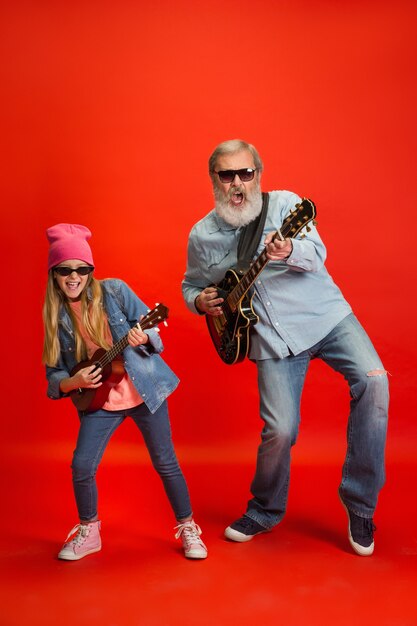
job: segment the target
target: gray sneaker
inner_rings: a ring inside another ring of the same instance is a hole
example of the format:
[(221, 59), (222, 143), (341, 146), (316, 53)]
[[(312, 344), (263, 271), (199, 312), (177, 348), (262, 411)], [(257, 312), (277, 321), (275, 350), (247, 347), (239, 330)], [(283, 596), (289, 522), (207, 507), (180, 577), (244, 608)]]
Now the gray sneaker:
[(347, 508), (345, 504), (342, 502), (348, 517), (348, 535), (350, 543), (356, 553), (362, 556), (369, 556), (373, 554), (374, 550), (374, 539), (373, 535), (376, 528), (372, 518), (365, 518), (357, 515)]
[(265, 528), (257, 522), (246, 515), (244, 515), (226, 528), (224, 533), (226, 538), (238, 542), (246, 542), (251, 540), (255, 536), (262, 533), (270, 532), (270, 529)]

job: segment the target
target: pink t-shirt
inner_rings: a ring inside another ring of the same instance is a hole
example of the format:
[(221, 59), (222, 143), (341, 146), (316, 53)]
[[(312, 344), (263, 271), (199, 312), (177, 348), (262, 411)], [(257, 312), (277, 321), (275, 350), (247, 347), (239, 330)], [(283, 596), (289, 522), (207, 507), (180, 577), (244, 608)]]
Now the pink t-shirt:
[[(119, 371), (124, 370), (124, 375), (120, 382), (109, 388), (108, 400), (103, 404), (102, 408), (109, 411), (125, 410), (134, 407), (144, 402), (137, 391), (127, 373), (124, 369), (122, 356), (120, 354), (112, 363), (112, 367)], [(75, 317), (81, 335), (86, 345), (88, 359), (90, 359), (99, 347), (94, 343), (83, 325), (81, 315), (81, 301), (70, 302), (71, 309)], [(108, 323), (107, 317), (104, 312), (105, 318), (106, 334), (106, 338), (110, 345), (113, 345), (113, 341)]]

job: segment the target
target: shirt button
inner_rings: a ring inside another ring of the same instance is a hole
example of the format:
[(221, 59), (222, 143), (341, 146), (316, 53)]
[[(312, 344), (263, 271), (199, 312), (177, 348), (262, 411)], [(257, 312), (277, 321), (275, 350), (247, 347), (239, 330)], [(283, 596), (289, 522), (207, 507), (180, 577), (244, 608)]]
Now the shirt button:
[(133, 382), (135, 379), (134, 375), (131, 379)]
[(124, 318), (120, 318), (119, 322), (120, 320), (122, 323), (123, 319)]
[(268, 307), (269, 306), (270, 306), (271, 303), (269, 301), (266, 303)]
[(256, 282), (259, 284), (260, 286), (262, 284), (260, 280)]

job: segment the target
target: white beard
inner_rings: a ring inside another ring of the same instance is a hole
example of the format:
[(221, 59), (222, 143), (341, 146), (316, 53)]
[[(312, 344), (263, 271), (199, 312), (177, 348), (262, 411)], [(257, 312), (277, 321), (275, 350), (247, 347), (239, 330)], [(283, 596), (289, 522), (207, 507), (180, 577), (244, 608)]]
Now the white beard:
[[(243, 187), (239, 186), (230, 189), (228, 194), (225, 196), (224, 191), (214, 184), (214, 194), (216, 202), (215, 211), (226, 222), (234, 227), (238, 228), (246, 225), (255, 219), (261, 211), (262, 207), (262, 193), (259, 186), (247, 195)], [(232, 193), (238, 191), (245, 197), (245, 204), (243, 208), (236, 207), (229, 205), (229, 199)]]

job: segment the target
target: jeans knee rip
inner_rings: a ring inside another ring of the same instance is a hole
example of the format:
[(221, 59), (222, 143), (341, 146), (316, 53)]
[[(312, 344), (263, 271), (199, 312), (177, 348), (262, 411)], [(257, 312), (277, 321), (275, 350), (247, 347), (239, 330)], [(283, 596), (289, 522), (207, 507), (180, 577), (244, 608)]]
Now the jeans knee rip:
[(386, 370), (380, 369), (376, 369), (371, 371), (370, 371), (366, 374), (368, 377), (381, 376), (387, 375), (388, 372)]

